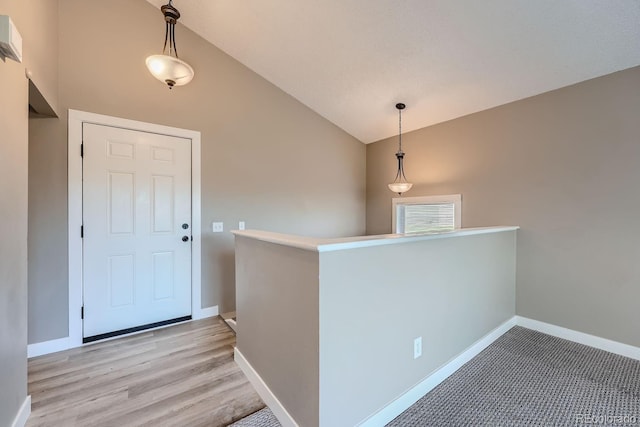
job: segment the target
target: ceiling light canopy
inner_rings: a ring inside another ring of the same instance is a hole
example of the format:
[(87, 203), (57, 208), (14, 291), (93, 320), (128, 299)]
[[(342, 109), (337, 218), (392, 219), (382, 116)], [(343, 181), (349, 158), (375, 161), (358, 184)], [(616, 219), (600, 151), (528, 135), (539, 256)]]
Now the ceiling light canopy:
[(399, 103), (395, 105), (398, 110), (399, 116), (399, 148), (396, 156), (398, 163), (398, 168), (396, 176), (394, 182), (388, 185), (389, 189), (394, 192), (400, 195), (405, 192), (410, 190), (413, 184), (408, 182), (405, 176), (403, 164), (403, 159), (405, 154), (402, 150), (402, 121), (401, 119), (402, 111), (405, 107), (405, 104)]
[[(171, 89), (175, 86), (181, 86), (190, 82), (194, 76), (194, 70), (188, 63), (178, 58), (178, 54), (175, 39), (175, 24), (180, 17), (180, 13), (172, 4), (172, 0), (167, 4), (160, 7), (164, 16), (166, 25), (165, 40), (162, 54), (152, 55), (146, 58), (146, 63), (147, 67), (153, 76), (160, 81), (166, 84)], [(167, 47), (167, 42), (169, 45), (169, 54), (165, 54)]]

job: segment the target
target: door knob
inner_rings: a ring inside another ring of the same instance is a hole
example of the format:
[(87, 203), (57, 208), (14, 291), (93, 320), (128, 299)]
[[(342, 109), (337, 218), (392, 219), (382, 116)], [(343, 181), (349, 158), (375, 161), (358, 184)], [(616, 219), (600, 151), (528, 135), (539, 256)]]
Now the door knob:
[(187, 236), (183, 236), (182, 239), (183, 242), (185, 242), (189, 241), (189, 237)]

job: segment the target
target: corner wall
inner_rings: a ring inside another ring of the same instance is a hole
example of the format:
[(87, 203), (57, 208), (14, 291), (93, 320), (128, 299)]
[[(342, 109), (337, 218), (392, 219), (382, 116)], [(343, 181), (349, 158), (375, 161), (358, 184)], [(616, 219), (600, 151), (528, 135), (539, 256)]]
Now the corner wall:
[(31, 71), (33, 80), (52, 106), (57, 105), (57, 69), (49, 68), (57, 55), (57, 1), (47, 0), (34, 0), (16, 1), (0, 0), (0, 14), (10, 16), (23, 38), (23, 64), (8, 59), (0, 62), (0, 80), (2, 84), (2, 93), (0, 97), (0, 303), (0, 426), (11, 426), (18, 415), (22, 419), (28, 415), (29, 407), (27, 397), (27, 300), (28, 168), (28, 110), (29, 95), (25, 67)]
[[(24, 66), (9, 60), (5, 62), (0, 61), (0, 81), (4, 82), (0, 101), (0, 219), (0, 305), (0, 426), (10, 426), (27, 395), (27, 176), (28, 112), (28, 81), (24, 75)], [(0, 8), (0, 14), (5, 14), (5, 9)], [(20, 28), (17, 19), (16, 26)]]
[(311, 427), (318, 426), (319, 406), (319, 359), (320, 355), (319, 340), (320, 329), (319, 320), (319, 257), (317, 252), (256, 240), (242, 236), (236, 236), (235, 245), (237, 256), (236, 268), (238, 292), (236, 332), (237, 336), (236, 349), (258, 374), (280, 403), (300, 426)]
[[(183, 26), (178, 24), (177, 35), (181, 57), (194, 67), (196, 75), (189, 85), (169, 90), (151, 76), (145, 65), (145, 57), (161, 51), (165, 28), (161, 12), (144, 0), (114, 0), (107, 2), (76, 0), (61, 0), (59, 6), (59, 108), (60, 122), (36, 121), (32, 123), (33, 141), (30, 195), (34, 208), (30, 210), (30, 221), (34, 227), (33, 245), (37, 248), (29, 268), (34, 279), (30, 282), (29, 305), (38, 308), (30, 313), (29, 343), (34, 343), (66, 337), (68, 332), (67, 204), (67, 109), (73, 109), (200, 131), (202, 136), (202, 307), (219, 306), (220, 312), (233, 310), (235, 305), (233, 236), (228, 232), (243, 221), (251, 228), (317, 236), (342, 236), (363, 234), (365, 219), (365, 146), (358, 141)], [(211, 233), (212, 221), (224, 221), (225, 233)], [(128, 11), (114, 28), (113, 10)]]
[[(640, 194), (637, 189), (640, 178), (640, 119), (640, 66), (405, 134), (403, 140), (407, 178), (415, 185), (405, 196), (462, 193), (462, 225), (468, 227), (509, 224), (519, 225), (517, 273), (517, 314), (522, 316), (640, 347), (639, 323), (640, 279), (640, 249), (636, 237), (640, 232)], [(391, 232), (391, 200), (394, 196), (386, 186), (394, 176), (397, 137), (367, 145), (367, 234)], [(402, 118), (409, 123), (412, 119), (409, 104)]]

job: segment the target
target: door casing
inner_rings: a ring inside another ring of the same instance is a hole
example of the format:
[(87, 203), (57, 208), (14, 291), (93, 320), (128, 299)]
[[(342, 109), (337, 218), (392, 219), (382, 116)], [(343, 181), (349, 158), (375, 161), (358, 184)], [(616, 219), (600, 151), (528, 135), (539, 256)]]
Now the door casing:
[(82, 346), (82, 326), (81, 311), (83, 298), (82, 277), (82, 241), (80, 233), (82, 222), (82, 159), (80, 155), (82, 140), (82, 123), (90, 123), (191, 139), (192, 147), (191, 189), (192, 215), (192, 236), (193, 234), (191, 263), (192, 275), (192, 319), (206, 318), (213, 313), (217, 314), (217, 307), (201, 308), (201, 136), (200, 132), (91, 113), (69, 109), (68, 114), (68, 240), (69, 262), (69, 348)]

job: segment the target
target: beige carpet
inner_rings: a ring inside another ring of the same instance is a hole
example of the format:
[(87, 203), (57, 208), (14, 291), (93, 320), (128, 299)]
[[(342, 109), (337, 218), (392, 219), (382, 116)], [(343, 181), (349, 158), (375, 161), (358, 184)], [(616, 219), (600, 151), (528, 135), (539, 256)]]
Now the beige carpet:
[(233, 427), (281, 427), (281, 425), (273, 414), (267, 406), (265, 408), (254, 413), (230, 425)]

